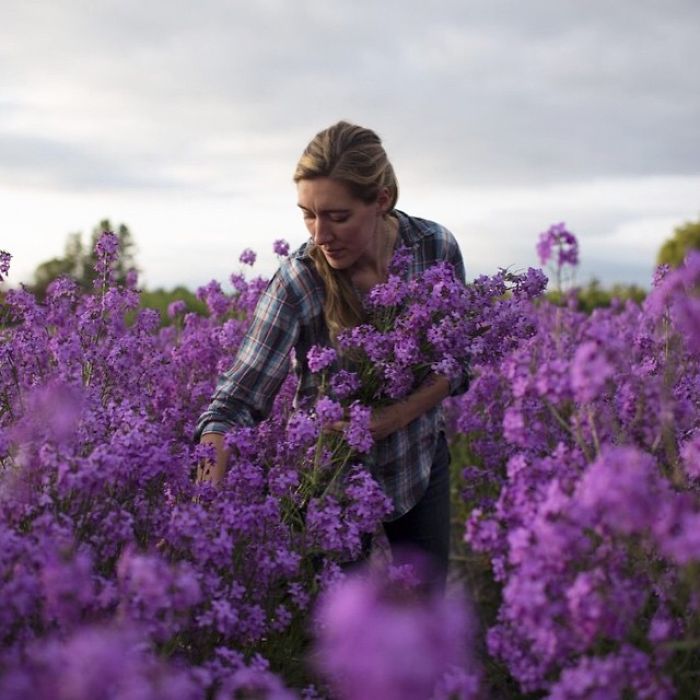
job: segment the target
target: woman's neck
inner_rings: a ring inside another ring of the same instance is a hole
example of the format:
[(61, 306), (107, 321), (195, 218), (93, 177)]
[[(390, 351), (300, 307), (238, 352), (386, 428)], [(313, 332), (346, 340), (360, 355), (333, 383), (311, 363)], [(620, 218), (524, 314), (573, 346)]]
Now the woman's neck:
[(366, 292), (378, 283), (385, 282), (388, 276), (388, 267), (392, 257), (398, 234), (399, 222), (395, 216), (389, 215), (384, 220), (384, 229), (375, 236), (374, 247), (364, 257), (356, 262), (348, 271), (353, 285), (362, 292)]

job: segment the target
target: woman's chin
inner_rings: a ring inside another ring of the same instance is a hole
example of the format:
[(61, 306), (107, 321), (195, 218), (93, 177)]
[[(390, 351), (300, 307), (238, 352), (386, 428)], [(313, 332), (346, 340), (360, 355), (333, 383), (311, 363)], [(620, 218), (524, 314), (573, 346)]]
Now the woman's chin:
[(349, 266), (349, 262), (346, 256), (340, 255), (333, 256), (333, 255), (324, 254), (325, 259), (331, 268), (339, 270), (347, 268)]

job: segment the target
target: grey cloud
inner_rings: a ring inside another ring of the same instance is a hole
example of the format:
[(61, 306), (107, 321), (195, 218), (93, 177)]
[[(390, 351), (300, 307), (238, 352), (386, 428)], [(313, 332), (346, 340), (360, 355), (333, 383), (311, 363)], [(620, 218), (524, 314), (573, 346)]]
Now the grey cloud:
[(577, 282), (584, 285), (594, 278), (604, 286), (610, 286), (616, 284), (632, 284), (647, 290), (651, 287), (654, 268), (653, 262), (630, 261), (628, 258), (619, 256), (611, 257), (596, 256), (582, 261), (581, 269)]
[(19, 137), (15, 135), (0, 134), (0, 181), (6, 179), (8, 184), (47, 185), (63, 188), (128, 190), (145, 188), (174, 189), (182, 187), (181, 183), (162, 177), (142, 175), (149, 170), (135, 163), (129, 168), (117, 158), (105, 156), (65, 142), (36, 137)]
[[(383, 135), (391, 152), (432, 187), (447, 183), (507, 184), (577, 180), (603, 175), (617, 176), (700, 172), (697, 126), (700, 121), (700, 78), (694, 66), (700, 5), (693, 1), (620, 0), (615, 3), (593, 0), (585, 3), (503, 0), (450, 0), (429, 5), (418, 0), (378, 3), (368, 0), (351, 3), (314, 0), (245, 2), (175, 0), (169, 4), (117, 1), (92, 5), (89, 13), (79, 1), (16, 9), (0, 34), (40, 37), (38, 46), (16, 41), (0, 42), (0, 73), (20, 75), (30, 84), (53, 80), (74, 81), (94, 89), (95, 100), (110, 98), (145, 129), (134, 128), (133, 140), (157, 137), (148, 149), (157, 172), (211, 158), (222, 173), (246, 171), (235, 155), (215, 157), (205, 149), (209, 138), (231, 139), (250, 132), (258, 142), (284, 133), (288, 139), (271, 167), (294, 157), (313, 132), (341, 116), (365, 122)], [(82, 154), (99, 152), (99, 144), (86, 137)], [(98, 168), (85, 157), (85, 179)]]

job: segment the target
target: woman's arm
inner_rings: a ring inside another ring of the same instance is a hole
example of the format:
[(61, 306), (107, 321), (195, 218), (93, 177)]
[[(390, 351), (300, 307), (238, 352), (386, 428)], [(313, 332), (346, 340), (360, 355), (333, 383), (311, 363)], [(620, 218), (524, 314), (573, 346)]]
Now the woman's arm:
[(293, 268), (289, 264), (277, 271), (258, 301), (250, 326), (239, 348), (231, 368), (220, 378), (207, 410), (200, 415), (195, 432), (195, 441), (214, 446), (215, 460), (205, 460), (197, 467), (197, 482), (210, 481), (216, 486), (224, 478), (230, 450), (225, 448), (224, 433), (239, 426), (253, 426), (268, 415), (279, 388), (289, 372), (291, 348), (297, 344), (302, 322), (309, 312), (301, 308), (296, 288), (306, 289), (309, 283), (304, 276), (304, 269), (299, 264)]
[(431, 374), (426, 379), (415, 391), (405, 398), (391, 405), (374, 409), (370, 426), (370, 430), (375, 441), (380, 440), (405, 427), (414, 420), (440, 403), (450, 392), (450, 382), (445, 376), (437, 374)]

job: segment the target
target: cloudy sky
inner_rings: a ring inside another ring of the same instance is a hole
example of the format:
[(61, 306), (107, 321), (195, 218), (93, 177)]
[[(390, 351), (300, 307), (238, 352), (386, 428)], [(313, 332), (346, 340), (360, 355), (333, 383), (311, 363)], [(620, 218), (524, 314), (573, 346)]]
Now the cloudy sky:
[(582, 242), (580, 280), (648, 284), (657, 249), (679, 223), (700, 218), (700, 79), (697, 60), (700, 3), (694, 0), (343, 0), (0, 0), (0, 247), (14, 254), (10, 282), (29, 281), (36, 264), (62, 253), (68, 232), (89, 232), (103, 217), (129, 225), (138, 246), (137, 257), (146, 286), (198, 285), (239, 270), (238, 255), (247, 246), (259, 251), (258, 272), (268, 275), (275, 267), (271, 243), (282, 236), (295, 245), (306, 238), (290, 176), (303, 147), (317, 131), (342, 118), (374, 128), (382, 137), (401, 183), (400, 209), (445, 223), (459, 239), (470, 275), (537, 264), (534, 248), (539, 232), (563, 220)]

